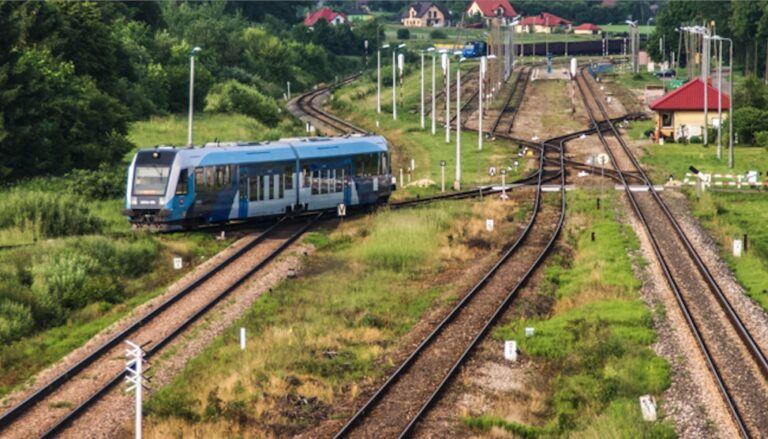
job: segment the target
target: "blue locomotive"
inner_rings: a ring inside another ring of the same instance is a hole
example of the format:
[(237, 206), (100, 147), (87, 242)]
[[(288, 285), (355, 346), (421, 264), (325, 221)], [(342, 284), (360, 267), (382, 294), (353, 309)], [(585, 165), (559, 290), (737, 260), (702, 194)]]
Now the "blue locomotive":
[(463, 58), (475, 58), (487, 55), (488, 50), (486, 42), (482, 41), (473, 41), (465, 44), (462, 54)]
[(147, 227), (157, 230), (174, 230), (195, 228), (200, 225), (260, 217), (278, 216), (295, 212), (334, 209), (342, 203), (348, 206), (370, 205), (387, 202), (394, 188), (388, 145), (382, 136), (352, 135), (342, 138), (301, 138), (259, 143), (221, 143), (192, 148), (157, 147), (138, 151), (128, 170), (125, 213), (135, 227)]

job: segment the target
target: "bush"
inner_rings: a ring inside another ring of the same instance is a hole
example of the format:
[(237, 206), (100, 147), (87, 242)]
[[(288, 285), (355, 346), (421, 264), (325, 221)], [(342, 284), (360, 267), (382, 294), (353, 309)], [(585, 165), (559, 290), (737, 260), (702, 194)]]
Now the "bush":
[(0, 299), (0, 343), (6, 343), (26, 334), (34, 327), (34, 321), (30, 307), (7, 299)]
[(430, 38), (434, 40), (441, 39), (446, 39), (447, 35), (441, 30), (436, 29), (431, 32), (430, 33)]
[(278, 105), (274, 98), (266, 96), (255, 88), (243, 84), (235, 80), (230, 80), (223, 83), (219, 83), (212, 87), (206, 98), (206, 102), (205, 111), (225, 113), (235, 112), (247, 115), (256, 119), (270, 126), (275, 126), (279, 120)]
[(688, 143), (702, 143), (702, 138), (699, 136), (690, 136), (688, 139)]
[(410, 39), (410, 32), (408, 29), (402, 28), (397, 30), (397, 38), (400, 40), (406, 40)]
[(121, 197), (124, 192), (126, 178), (125, 171), (121, 166), (111, 166), (106, 163), (101, 163), (97, 170), (76, 169), (65, 175), (65, 184), (69, 190), (76, 194), (81, 195), (89, 199), (98, 199), (102, 200)]
[(766, 120), (768, 113), (757, 108), (751, 107), (742, 107), (734, 111), (733, 127), (740, 144), (754, 144), (755, 140), (755, 132), (768, 131), (768, 120)]
[(754, 133), (754, 139), (755, 137), (754, 143), (759, 146), (768, 146), (768, 131), (759, 131)]

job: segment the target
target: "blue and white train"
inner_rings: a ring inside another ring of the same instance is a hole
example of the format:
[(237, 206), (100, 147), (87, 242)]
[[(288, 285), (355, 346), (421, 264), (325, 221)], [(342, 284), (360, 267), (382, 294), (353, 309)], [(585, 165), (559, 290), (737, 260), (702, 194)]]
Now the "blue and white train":
[(382, 136), (351, 135), (343, 138), (316, 138), (282, 139), (276, 142), (207, 144), (203, 147), (187, 148), (160, 147), (139, 150), (128, 169), (125, 214), (134, 226), (162, 230), (190, 229), (201, 225), (260, 217), (278, 216), (297, 212), (334, 209), (340, 204), (352, 207), (387, 202), (394, 188), (388, 144)]

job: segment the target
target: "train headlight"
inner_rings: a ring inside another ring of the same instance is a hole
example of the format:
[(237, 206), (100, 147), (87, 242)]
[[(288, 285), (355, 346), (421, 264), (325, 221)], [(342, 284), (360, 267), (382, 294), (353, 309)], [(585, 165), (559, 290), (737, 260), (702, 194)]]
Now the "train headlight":
[(165, 198), (163, 197), (159, 197), (158, 200), (158, 204), (160, 205), (164, 205), (165, 203)]
[(131, 204), (134, 205), (138, 204), (138, 200), (137, 197), (131, 197)]

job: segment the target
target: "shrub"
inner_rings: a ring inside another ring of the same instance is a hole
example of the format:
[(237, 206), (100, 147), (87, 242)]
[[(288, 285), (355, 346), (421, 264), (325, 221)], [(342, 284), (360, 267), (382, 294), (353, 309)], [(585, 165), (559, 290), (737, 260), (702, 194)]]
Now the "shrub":
[(447, 35), (441, 30), (436, 29), (431, 32), (430, 33), (430, 38), (434, 40), (441, 39), (446, 39)]
[(740, 144), (753, 144), (755, 141), (755, 133), (768, 130), (768, 123), (765, 112), (753, 107), (743, 107), (734, 110), (733, 128), (739, 140)]
[(691, 136), (688, 138), (688, 142), (691, 143), (702, 143), (702, 138), (699, 136)]
[(397, 30), (397, 38), (400, 40), (406, 40), (410, 39), (410, 32), (408, 29), (402, 28)]
[(759, 146), (768, 146), (768, 131), (759, 131), (754, 133), (754, 143)]
[(126, 180), (125, 169), (119, 166), (111, 166), (106, 163), (101, 163), (97, 170), (76, 169), (65, 175), (64, 183), (67, 188), (76, 194), (83, 196), (89, 199), (98, 199), (103, 200), (113, 198), (118, 198), (123, 195)]
[(270, 126), (275, 126), (279, 120), (278, 105), (274, 98), (265, 95), (255, 88), (241, 83), (235, 80), (230, 80), (223, 83), (219, 83), (212, 87), (206, 98), (206, 102), (205, 111), (225, 113), (235, 112), (244, 114), (252, 117)]
[(0, 299), (0, 343), (6, 343), (26, 334), (34, 327), (34, 321), (30, 307), (7, 299)]

